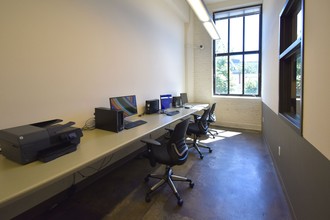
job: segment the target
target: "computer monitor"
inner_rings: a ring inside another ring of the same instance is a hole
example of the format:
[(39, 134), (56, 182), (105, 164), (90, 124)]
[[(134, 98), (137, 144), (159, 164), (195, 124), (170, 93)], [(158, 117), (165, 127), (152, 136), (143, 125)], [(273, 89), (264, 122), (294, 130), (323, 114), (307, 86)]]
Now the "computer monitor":
[(180, 93), (180, 97), (181, 97), (182, 104), (184, 104), (188, 103), (188, 100), (187, 93)]
[(173, 96), (172, 99), (172, 107), (177, 108), (182, 107), (182, 101), (180, 96)]
[(161, 109), (162, 110), (164, 110), (171, 107), (172, 97), (172, 95), (170, 94), (166, 94), (164, 95), (160, 95)]
[(123, 112), (124, 117), (126, 117), (137, 114), (137, 110), (136, 97), (135, 95), (128, 95), (130, 96), (112, 97), (110, 99), (110, 108), (113, 110), (122, 110)]

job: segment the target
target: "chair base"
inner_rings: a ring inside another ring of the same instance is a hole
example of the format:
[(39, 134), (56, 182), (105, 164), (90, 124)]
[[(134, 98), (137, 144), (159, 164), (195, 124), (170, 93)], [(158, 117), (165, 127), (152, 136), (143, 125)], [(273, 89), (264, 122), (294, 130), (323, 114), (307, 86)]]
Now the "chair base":
[(193, 142), (188, 144), (189, 146), (190, 144), (189, 148), (193, 148), (196, 149), (200, 156), (200, 159), (203, 159), (204, 155), (201, 153), (200, 148), (204, 148), (209, 150), (209, 153), (212, 153), (212, 149), (210, 147), (200, 143), (197, 143), (198, 136), (196, 135), (194, 135), (193, 140)]
[(196, 149), (200, 156), (200, 159), (203, 159), (204, 157), (205, 156), (201, 153), (200, 148), (204, 148), (209, 150), (209, 153), (212, 153), (212, 149), (209, 147), (200, 143), (197, 144), (195, 141), (194, 144), (193, 142), (189, 148), (193, 148)]
[(212, 136), (213, 140), (217, 134), (218, 136), (218, 132), (216, 130), (210, 129), (209, 128), (208, 133)]
[(171, 166), (166, 166), (165, 172), (163, 175), (153, 174), (148, 174), (145, 178), (145, 182), (148, 182), (150, 177), (151, 178), (159, 179), (160, 181), (150, 188), (145, 198), (146, 202), (150, 202), (151, 201), (150, 194), (152, 193), (159, 188), (165, 183), (166, 183), (169, 185), (177, 199), (177, 204), (180, 206), (184, 205), (183, 204), (183, 200), (179, 194), (173, 182), (174, 181), (182, 181), (189, 182), (190, 189), (194, 187), (194, 183), (189, 179), (185, 177), (174, 175)]

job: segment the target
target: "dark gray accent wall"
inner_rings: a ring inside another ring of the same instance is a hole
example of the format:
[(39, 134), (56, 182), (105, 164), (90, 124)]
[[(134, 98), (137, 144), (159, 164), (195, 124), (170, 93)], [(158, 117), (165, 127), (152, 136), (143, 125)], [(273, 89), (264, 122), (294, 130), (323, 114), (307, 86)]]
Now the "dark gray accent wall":
[[(292, 206), (294, 214), (298, 220), (308, 220), (312, 219), (323, 220), (330, 220), (330, 161), (323, 155), (311, 144), (298, 134), (264, 103), (262, 108), (263, 114), (263, 136), (270, 150), (275, 165), (288, 199)], [(281, 150), (279, 155), (278, 149), (280, 145)]]

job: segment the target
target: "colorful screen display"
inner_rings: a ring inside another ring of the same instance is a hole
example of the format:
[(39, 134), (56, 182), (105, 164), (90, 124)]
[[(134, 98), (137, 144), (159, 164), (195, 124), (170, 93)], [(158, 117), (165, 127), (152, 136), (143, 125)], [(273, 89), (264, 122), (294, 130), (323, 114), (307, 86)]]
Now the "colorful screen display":
[(136, 114), (137, 114), (137, 110), (136, 97), (135, 95), (129, 95), (131, 96), (114, 97), (110, 98), (110, 108), (113, 110), (119, 110), (123, 111), (124, 115), (124, 117), (130, 116)]

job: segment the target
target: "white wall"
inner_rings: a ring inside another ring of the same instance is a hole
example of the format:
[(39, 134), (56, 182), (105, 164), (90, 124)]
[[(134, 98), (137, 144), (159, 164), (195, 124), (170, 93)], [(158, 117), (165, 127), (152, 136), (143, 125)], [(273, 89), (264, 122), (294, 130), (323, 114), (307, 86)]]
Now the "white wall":
[(0, 2), (0, 72), (1, 76), (0, 85), (0, 129), (56, 118), (60, 118), (66, 121), (74, 121), (81, 127), (87, 119), (93, 117), (94, 107), (109, 107), (109, 97), (133, 94), (137, 95), (139, 111), (141, 114), (146, 99), (158, 98), (161, 93), (170, 93), (177, 94), (183, 91), (185, 86), (184, 29), (184, 22), (181, 16), (177, 16), (169, 5), (167, 0), (142, 0), (136, 1), (124, 0), (102, 1), (77, 0), (71, 1), (62, 0), (42, 1), (33, 0), (27, 1), (8, 0)]
[[(133, 94), (137, 95), (139, 113), (143, 111), (145, 100), (157, 98), (163, 93), (180, 94), (185, 88), (185, 23), (189, 18), (189, 9), (184, 1), (179, 2), (174, 0), (114, 0), (110, 1), (96, 0), (92, 1), (86, 0), (55, 0), (43, 1), (31, 0), (27, 1), (5, 0), (0, 2), (0, 129), (56, 118), (60, 118), (66, 121), (75, 121), (80, 128), (86, 120), (93, 117), (95, 107), (109, 107), (109, 97)], [(72, 182), (72, 175), (68, 177), (39, 191), (32, 194), (1, 209), (0, 216), (5, 219), (13, 217), (70, 186)], [(134, 143), (117, 154), (115, 162), (140, 147), (138, 143)], [(91, 170), (87, 168), (83, 173)]]
[(330, 92), (330, 65), (329, 67), (330, 60), (329, 56), (330, 46), (329, 39), (330, 31), (328, 27), (329, 25), (330, 15), (328, 10), (330, 7), (330, 2), (325, 0), (320, 0), (316, 2), (309, 0), (305, 0), (306, 7), (305, 18), (305, 43), (304, 74), (303, 125), (303, 136), (330, 160), (330, 128), (329, 130), (330, 119), (329, 115), (330, 111), (330, 100), (329, 96)]
[[(193, 76), (193, 80), (187, 81), (188, 92), (193, 91), (191, 97), (196, 102), (217, 103), (216, 112), (217, 120), (215, 124), (222, 126), (257, 130), (261, 130), (261, 98), (253, 98), (218, 96), (213, 96), (213, 77), (212, 40), (200, 22), (194, 14), (189, 21), (193, 23), (192, 34), (190, 38), (191, 43), (186, 44), (186, 51), (193, 55), (194, 62), (192, 67), (187, 64), (187, 70), (186, 74), (189, 76)], [(244, 1), (242, 0), (238, 1), (224, 1), (214, 4), (207, 5), (210, 12), (239, 7), (250, 5), (260, 4), (262, 1)], [(204, 49), (199, 49), (201, 44)]]
[[(304, 71), (303, 116), (303, 137), (330, 160), (330, 136), (329, 127), (330, 121), (329, 117), (330, 107), (330, 99), (327, 97), (330, 91), (330, 87), (328, 85), (330, 81), (329, 66), (329, 57), (330, 45), (327, 39), (330, 33), (327, 22), (330, 20), (330, 14), (326, 11), (330, 6), (330, 2), (325, 0), (315, 2), (311, 0), (305, 0), (305, 12)], [(276, 113), (278, 113), (278, 101), (279, 65), (278, 60), (279, 48), (278, 44), (279, 14), (285, 4), (286, 0), (264, 0), (263, 9), (264, 18), (263, 33), (263, 75), (262, 82), (263, 86), (262, 92), (263, 102)]]
[(279, 91), (279, 58), (278, 60), (279, 52), (279, 41), (278, 37), (279, 23), (279, 14), (281, 11), (286, 0), (275, 1), (269, 0), (264, 0), (263, 9), (263, 33), (262, 31), (263, 39), (262, 46), (263, 50), (262, 57), (262, 63), (263, 61), (262, 70), (263, 74), (262, 79), (262, 99), (264, 103), (276, 113), (278, 113)]

